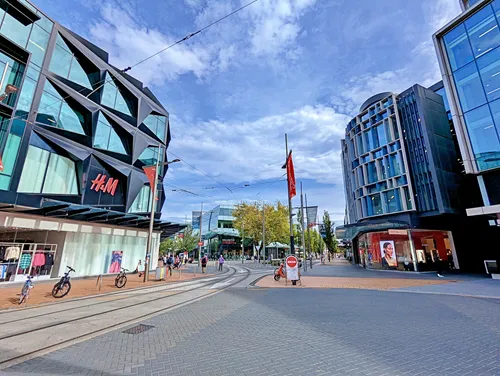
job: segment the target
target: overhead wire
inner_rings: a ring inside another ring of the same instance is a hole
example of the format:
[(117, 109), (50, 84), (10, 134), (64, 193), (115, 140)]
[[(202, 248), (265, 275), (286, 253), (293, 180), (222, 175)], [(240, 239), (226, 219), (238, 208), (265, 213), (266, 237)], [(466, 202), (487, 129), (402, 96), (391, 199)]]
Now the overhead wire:
[[(249, 6), (257, 2), (259, 0), (253, 0), (211, 23), (194, 32), (187, 35), (174, 43), (130, 66), (118, 71), (123, 74), (124, 74), (133, 68), (145, 62), (158, 55), (175, 46), (184, 42), (214, 25), (222, 21)], [(94, 83), (94, 86), (100, 85), (88, 94), (84, 96), (87, 98), (101, 88), (107, 83), (113, 81), (112, 76), (111, 78), (102, 80)], [(6, 1), (9, 5), (25, 16), (30, 19), (29, 15), (24, 12), (7, 0)], [(62, 103), (59, 99), (58, 101), (44, 107), (45, 110), (50, 107)], [(90, 89), (86, 88), (83, 88), (79, 90), (75, 90), (78, 94), (82, 94), (82, 92)], [(13, 117), (9, 120), (13, 120), (25, 117), (27, 115), (25, 114), (19, 116)], [(40, 74), (49, 77), (46, 73), (43, 72), (44, 68), (40, 68)], [(72, 97), (72, 95), (68, 95), (60, 100), (66, 101), (65, 100)], [(27, 63), (19, 59), (15, 59), (23, 64)], [(121, 92), (119, 88), (116, 89)]]

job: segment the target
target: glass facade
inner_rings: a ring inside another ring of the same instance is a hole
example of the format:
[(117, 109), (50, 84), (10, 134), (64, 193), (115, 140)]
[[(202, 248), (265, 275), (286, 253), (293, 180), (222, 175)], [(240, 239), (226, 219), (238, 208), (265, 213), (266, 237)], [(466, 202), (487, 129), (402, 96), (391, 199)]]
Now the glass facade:
[(101, 104), (108, 107), (112, 108), (124, 114), (131, 116), (135, 116), (132, 111), (133, 107), (132, 103), (126, 99), (127, 94), (123, 92), (115, 83), (114, 80), (108, 72), (106, 72), (106, 82), (103, 87), (103, 91), (101, 100)]
[(145, 124), (160, 140), (165, 141), (166, 132), (167, 124), (167, 119), (165, 116), (153, 115), (148, 115), (148, 117), (144, 120), (143, 124)]
[(344, 155), (349, 157), (349, 162), (345, 163), (344, 169), (349, 170), (346, 175), (352, 189), (345, 192), (354, 203), (355, 211), (351, 216), (359, 219), (412, 210), (412, 207), (405, 198), (404, 188), (409, 192), (405, 165), (399, 128), (399, 121), (396, 115), (397, 109), (397, 104), (393, 97), (389, 96), (381, 101), (373, 104), (350, 122), (347, 127)]
[(99, 114), (97, 126), (95, 133), (93, 146), (99, 149), (103, 149), (107, 150), (121, 154), (127, 154), (127, 153), (121, 139), (111, 125), (105, 116), (100, 112)]
[(42, 193), (53, 194), (78, 195), (78, 187), (76, 169), (75, 163), (70, 159), (31, 145), (30, 144), (18, 188), (18, 192), (27, 193)]
[(150, 202), (151, 198), (151, 190), (149, 186), (144, 186), (140, 191), (139, 193), (132, 204), (128, 212), (131, 213), (143, 213), (150, 212), (151, 210)]
[(443, 38), (460, 104), (476, 161), (477, 168), (481, 171), (500, 167), (500, 129), (499, 116), (500, 84), (500, 31), (499, 27), (500, 11), (500, 0), (495, 0), (478, 11), (446, 34)]

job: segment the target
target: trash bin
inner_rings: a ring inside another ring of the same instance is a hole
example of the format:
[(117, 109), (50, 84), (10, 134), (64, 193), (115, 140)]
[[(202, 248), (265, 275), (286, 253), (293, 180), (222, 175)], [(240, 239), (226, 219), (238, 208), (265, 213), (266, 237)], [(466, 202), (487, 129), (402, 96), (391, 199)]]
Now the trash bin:
[(156, 270), (156, 274), (155, 276), (156, 280), (164, 280), (166, 278), (166, 274), (167, 268), (165, 267), (157, 267)]

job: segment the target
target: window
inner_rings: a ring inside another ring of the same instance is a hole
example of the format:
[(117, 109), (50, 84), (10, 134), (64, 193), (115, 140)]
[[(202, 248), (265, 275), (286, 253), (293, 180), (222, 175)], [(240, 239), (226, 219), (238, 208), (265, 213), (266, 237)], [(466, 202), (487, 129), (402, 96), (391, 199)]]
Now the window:
[[(478, 167), (480, 170), (484, 170), (500, 166), (500, 143), (496, 129), (490, 111), (489, 107), (485, 105), (465, 114), (465, 118), (472, 146), (477, 162)], [(494, 108), (496, 109), (497, 105), (495, 104)]]
[(96, 131), (94, 138), (94, 142), (93, 147), (107, 150), (121, 154), (127, 154), (124, 146), (120, 138), (107, 119), (102, 113), (99, 113), (98, 121)]
[(78, 187), (75, 163), (70, 159), (31, 145), (30, 144), (18, 188), (18, 192), (29, 193), (68, 194), (74, 195), (78, 194)]
[(363, 144), (362, 136), (361, 135), (357, 135), (354, 137), (356, 137), (358, 149), (358, 155), (364, 154), (365, 152)]
[(467, 30), (474, 55), (477, 58), (487, 53), (500, 45), (500, 33), (497, 22), (491, 7), (487, 6), (480, 10), (465, 21), (465, 26)]
[(150, 202), (151, 190), (149, 186), (143, 186), (139, 193), (132, 204), (128, 212), (131, 213), (141, 213), (148, 212), (151, 210), (149, 202)]
[(83, 114), (77, 110), (72, 108), (64, 101), (62, 97), (52, 84), (47, 80), (45, 84), (44, 91), (42, 95), (37, 116), (36, 121), (44, 124), (62, 129), (72, 132), (81, 134), (85, 134), (84, 130), (85, 118)]
[(366, 149), (367, 152), (372, 150), (374, 147), (373, 139), (372, 137), (371, 130), (366, 131), (368, 132), (363, 133), (365, 139)]
[[(139, 161), (140, 161), (146, 165), (154, 165), (157, 163), (158, 153), (158, 147), (148, 147), (139, 157)], [(163, 160), (163, 148), (160, 148), (160, 162), (164, 161)]]
[(404, 194), (407, 208), (407, 210), (411, 210), (413, 208), (412, 203), (412, 198), (410, 194), (410, 192), (408, 186), (404, 186), (406, 187), (403, 187)]
[(488, 101), (492, 101), (500, 97), (500, 48), (496, 48), (496, 49), (486, 54), (477, 60), (477, 65), (479, 70), (486, 94)]
[(455, 72), (454, 76), (460, 101), (464, 112), (469, 111), (486, 103), (486, 99), (482, 84), (476, 66), (475, 61)]
[(378, 181), (376, 165), (375, 166), (375, 162), (371, 162), (367, 164), (368, 183), (373, 183), (377, 181)]
[(2, 161), (4, 166), (3, 171), (0, 172), (0, 190), (8, 190), (9, 188), (11, 177), (17, 157), (19, 146), (21, 141), (21, 137), (9, 133), (3, 154)]
[(121, 92), (121, 90), (115, 83), (113, 77), (107, 72), (105, 78), (106, 82), (103, 88), (103, 92), (102, 96), (101, 103), (102, 104), (130, 116), (133, 116), (131, 111), (132, 105), (129, 101), (126, 100)]
[(27, 48), (32, 54), (30, 62), (35, 64), (39, 66), (42, 66), (43, 61), (50, 35), (50, 34), (37, 25), (35, 24), (32, 29), (29, 39), (28, 43)]
[(378, 215), (383, 214), (383, 210), (381, 198), (379, 193), (378, 193), (371, 196), (368, 196), (366, 202), (367, 202), (368, 216)]
[(464, 25), (460, 24), (444, 36), (444, 40), (448, 56), (452, 70), (454, 71), (463, 66), (469, 63), (473, 60), (473, 56), (472, 51), (468, 37)]
[(157, 115), (149, 115), (144, 121), (143, 123), (155, 134), (156, 134), (159, 139), (163, 141), (165, 140), (166, 131), (166, 127), (167, 121), (166, 117)]
[(401, 211), (401, 202), (399, 193), (399, 189), (393, 189), (395, 190), (390, 190), (384, 193), (386, 197), (387, 206), (387, 210), (389, 213), (393, 213)]
[(92, 84), (87, 73), (83, 68), (81, 63), (76, 55), (75, 56), (62, 37), (58, 34), (56, 41), (56, 46), (53, 53), (49, 70), (59, 75), (60, 76), (76, 83), (91, 90), (93, 89)]
[(7, 12), (5, 12), (5, 16), (2, 25), (1, 24), (0, 32), (8, 38), (22, 47), (26, 46), (31, 27), (31, 25), (25, 26)]

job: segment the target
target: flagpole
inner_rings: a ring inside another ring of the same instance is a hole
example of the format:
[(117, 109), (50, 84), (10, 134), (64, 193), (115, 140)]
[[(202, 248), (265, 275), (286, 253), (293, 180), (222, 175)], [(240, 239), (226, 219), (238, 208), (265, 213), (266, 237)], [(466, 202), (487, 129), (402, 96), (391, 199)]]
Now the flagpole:
[(290, 187), (290, 182), (289, 165), (288, 160), (289, 156), (288, 145), (288, 141), (287, 134), (285, 134), (286, 157), (286, 159), (287, 179), (288, 193), (288, 203), (289, 211), (290, 233), (290, 244), (291, 254), (295, 254), (294, 241), (293, 227), (292, 210), (292, 201)]

